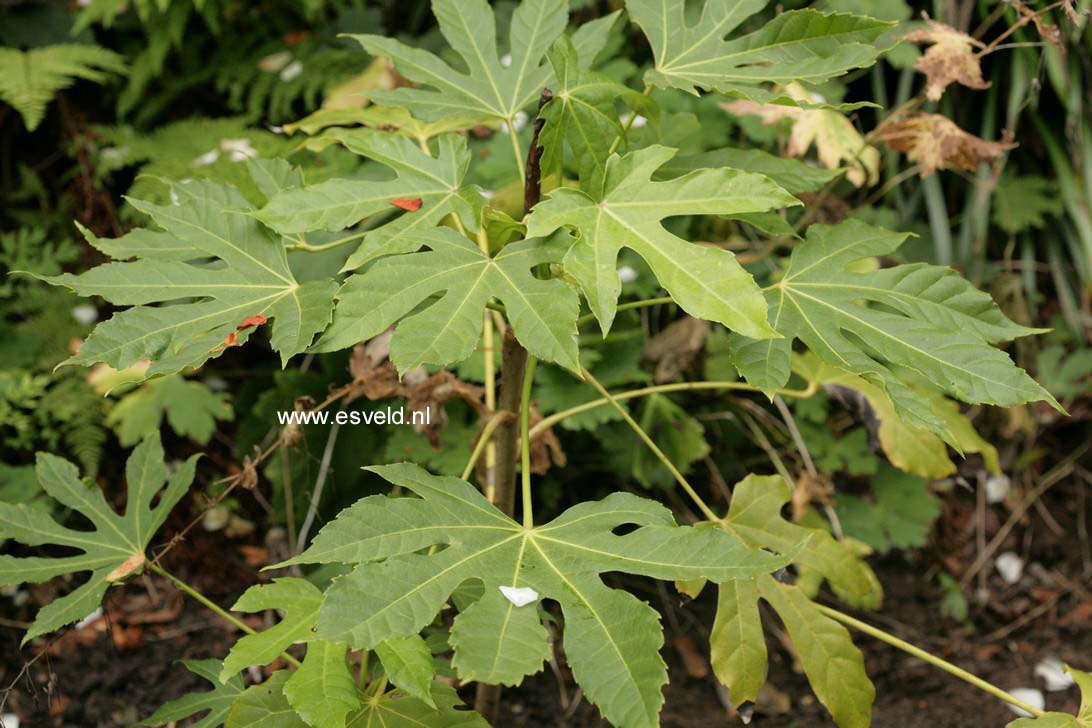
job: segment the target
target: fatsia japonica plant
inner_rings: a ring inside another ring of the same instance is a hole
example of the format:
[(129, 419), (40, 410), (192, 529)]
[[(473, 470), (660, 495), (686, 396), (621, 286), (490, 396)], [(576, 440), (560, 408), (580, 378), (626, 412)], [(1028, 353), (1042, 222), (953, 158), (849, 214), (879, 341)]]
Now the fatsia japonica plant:
[[(392, 493), (364, 497), (321, 528), (304, 552), (272, 568), (291, 570), (242, 594), (232, 611), (281, 610), (280, 622), (258, 633), (164, 570), (145, 550), (193, 479), (193, 460), (169, 477), (158, 438), (145, 439), (128, 461), (129, 506), (120, 516), (65, 461), (43, 454), (36, 470), (46, 493), (91, 521), (94, 531), (67, 528), (29, 506), (0, 505), (0, 537), (72, 547), (83, 555), (53, 559), (0, 556), (0, 583), (38, 582), (65, 573), (91, 572), (83, 587), (43, 608), (26, 639), (81, 619), (111, 585), (149, 567), (245, 631), (223, 660), (186, 661), (213, 689), (166, 704), (145, 722), (156, 725), (203, 713), (201, 726), (482, 726), (495, 719), (500, 690), (543, 670), (559, 647), (584, 695), (613, 726), (657, 726), (667, 674), (658, 612), (603, 574), (620, 573), (668, 581), (686, 595), (716, 589), (717, 609), (708, 647), (714, 672), (737, 707), (756, 700), (768, 668), (759, 603), (765, 602), (783, 622), (816, 696), (842, 728), (870, 725), (874, 689), (847, 625), (911, 652), (1039, 717), (1026, 725), (1092, 726), (1088, 702), (1078, 716), (1047, 714), (957, 668), (815, 599), (822, 582), (850, 606), (878, 605), (881, 587), (854, 544), (781, 515), (792, 489), (782, 476), (751, 475), (734, 487), (727, 513), (715, 512), (622, 403), (581, 363), (582, 344), (609, 333), (620, 311), (671, 300), (691, 317), (727, 327), (732, 362), (746, 381), (730, 385), (769, 396), (807, 394), (828, 381), (859, 389), (903, 437), (960, 452), (985, 448), (951, 401), (1006, 406), (1054, 399), (996, 346), (1037, 332), (1010, 321), (991, 298), (946, 266), (884, 264), (908, 236), (853, 219), (835, 225), (815, 224), (800, 200), (840, 174), (746, 148), (679, 152), (671, 99), (684, 94), (813, 108), (847, 108), (783, 92), (791, 84), (820, 84), (874, 63), (890, 24), (866, 17), (808, 9), (766, 14), (767, 0), (628, 0), (618, 13), (573, 27), (565, 0), (523, 0), (500, 29), (486, 0), (433, 0), (433, 10), (449, 49), (438, 55), (384, 36), (354, 36), (365, 52), (389, 59), (406, 84), (369, 92), (370, 107), (320, 112), (301, 123), (313, 148), (338, 145), (366, 160), (361, 175), (314, 182), (285, 159), (250, 159), (249, 170), (260, 199), (208, 179), (174, 183), (167, 203), (130, 200), (150, 223), (114, 240), (86, 236), (111, 261), (79, 274), (54, 275), (46, 280), (122, 307), (90, 335), (68, 364), (125, 367), (147, 360), (146, 377), (175, 375), (264, 335), (281, 358), (347, 349), (392, 330), (388, 354), (399, 372), (456, 366), (482, 352), (486, 407), (478, 443), (461, 477), (440, 477), (415, 464), (358, 463), (391, 484)], [(686, 526), (657, 501), (622, 492), (573, 506), (546, 523), (536, 519), (531, 452), (537, 362), (565, 371), (591, 394), (577, 410), (612, 409), (657, 457), (705, 519)], [(747, 268), (726, 248), (689, 239), (687, 222), (705, 217), (735, 220), (777, 236), (790, 254), (760, 269)], [(646, 37), (653, 58), (639, 93), (599, 71), (610, 36), (627, 23)], [(473, 184), (468, 132), (483, 127), (511, 143), (507, 184), (491, 194)], [(621, 302), (620, 255), (646, 266), (665, 296)], [(263, 683), (245, 687), (243, 669), (276, 661), (286, 666)], [(467, 710), (452, 684), (478, 683), (475, 711)], [(325, 579), (300, 577), (316, 564), (328, 565)], [(788, 389), (793, 375), (810, 385), (803, 391)], [(1092, 677), (1073, 671), (1087, 696)]]

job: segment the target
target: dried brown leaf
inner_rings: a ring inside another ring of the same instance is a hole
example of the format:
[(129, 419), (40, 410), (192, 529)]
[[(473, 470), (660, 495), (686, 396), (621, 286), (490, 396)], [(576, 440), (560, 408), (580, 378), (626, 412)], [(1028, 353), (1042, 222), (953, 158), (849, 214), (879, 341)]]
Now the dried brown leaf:
[(987, 141), (966, 132), (946, 117), (937, 114), (915, 113), (887, 120), (876, 130), (875, 138), (894, 150), (905, 153), (910, 160), (919, 163), (921, 177), (927, 177), (942, 169), (961, 169), (974, 172), (980, 164), (994, 162), (1007, 151), (1016, 147), (1008, 135), (997, 141)]
[(958, 83), (967, 87), (980, 90), (988, 88), (993, 84), (983, 79), (979, 58), (974, 49), (984, 47), (981, 42), (943, 23), (927, 20), (928, 27), (910, 32), (904, 37), (908, 42), (932, 44), (915, 63), (915, 69), (927, 76), (928, 82), (926, 93), (929, 99), (935, 101), (941, 98), (946, 88), (952, 83)]

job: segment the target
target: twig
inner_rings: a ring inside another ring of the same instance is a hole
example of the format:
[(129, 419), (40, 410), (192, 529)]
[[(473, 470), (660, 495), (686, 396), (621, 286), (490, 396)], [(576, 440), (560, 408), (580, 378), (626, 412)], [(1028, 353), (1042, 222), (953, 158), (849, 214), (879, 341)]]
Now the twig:
[(340, 427), (336, 419), (331, 427), (324, 450), (308, 510), (296, 541), (296, 553), (301, 552), (306, 543), (309, 532), (315, 518), (330, 468), (331, 461)]

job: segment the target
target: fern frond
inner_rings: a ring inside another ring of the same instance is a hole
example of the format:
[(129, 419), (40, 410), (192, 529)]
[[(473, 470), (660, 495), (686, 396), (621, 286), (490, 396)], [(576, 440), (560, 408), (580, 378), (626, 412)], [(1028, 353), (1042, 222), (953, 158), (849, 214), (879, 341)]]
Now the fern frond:
[(80, 79), (101, 83), (112, 73), (126, 73), (126, 65), (121, 55), (95, 45), (75, 44), (59, 44), (25, 51), (0, 47), (0, 99), (11, 105), (22, 115), (28, 131), (33, 131), (43, 119), (46, 107), (57, 92), (70, 86)]

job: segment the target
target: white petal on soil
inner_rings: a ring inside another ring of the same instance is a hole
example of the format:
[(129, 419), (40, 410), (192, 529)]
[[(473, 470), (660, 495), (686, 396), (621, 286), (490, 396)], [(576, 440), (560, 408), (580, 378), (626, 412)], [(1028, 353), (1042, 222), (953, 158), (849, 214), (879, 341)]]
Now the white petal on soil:
[(504, 597), (517, 607), (522, 607), (532, 603), (538, 601), (540, 595), (534, 590), (527, 587), (520, 587), (500, 586), (499, 588)]
[[(1033, 688), (1015, 688), (1008, 691), (1012, 696), (1031, 706), (1042, 710), (1045, 706), (1045, 699), (1043, 694), (1040, 690)], [(1006, 703), (1007, 707), (1016, 714), (1023, 717), (1031, 718), (1033, 716), (1026, 711), (1015, 706)]]
[(638, 275), (636, 270), (629, 266), (622, 266), (617, 270), (620, 281), (624, 284), (632, 282), (637, 279)]
[(1008, 476), (1004, 475), (990, 475), (985, 482), (986, 501), (990, 504), (995, 504), (1004, 501), (1008, 495), (1010, 490), (1011, 482)]
[(1001, 554), (995, 559), (995, 567), (1003, 579), (1009, 584), (1014, 584), (1019, 581), (1023, 573), (1024, 567), (1024, 561), (1015, 552), (1009, 551)]
[(1047, 691), (1054, 692), (1066, 690), (1075, 683), (1074, 679), (1066, 670), (1062, 661), (1054, 657), (1047, 657), (1040, 661), (1036, 666), (1034, 670), (1035, 675), (1043, 679)]
[(7, 713), (0, 715), (0, 725), (3, 728), (20, 728), (20, 720), (18, 716), (12, 713)]

